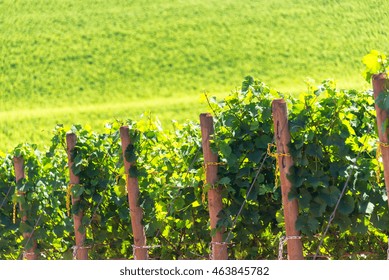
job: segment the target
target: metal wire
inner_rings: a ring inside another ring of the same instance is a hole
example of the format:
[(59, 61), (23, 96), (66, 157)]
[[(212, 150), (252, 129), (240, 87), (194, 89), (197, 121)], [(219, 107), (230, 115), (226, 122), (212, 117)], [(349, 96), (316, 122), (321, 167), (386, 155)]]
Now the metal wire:
[(2, 209), (5, 202), (8, 198), (9, 195), (12, 188), (11, 186), (8, 190), (8, 191), (2, 202), (0, 206), (0, 209)]
[(241, 206), (235, 218), (230, 230), (227, 235), (226, 239), (225, 240), (226, 242), (230, 240), (230, 235), (231, 237), (232, 232), (235, 227), (237, 223), (237, 221), (246, 203), (247, 203), (248, 197), (252, 190), (256, 181), (257, 180), (260, 173), (268, 156), (267, 152), (266, 154), (265, 152), (264, 157), (259, 168), (249, 189), (246, 194), (246, 197)]
[(278, 260), (283, 260), (283, 250), (285, 242), (287, 242), (287, 240), (299, 240), (303, 237), (299, 236), (283, 236), (281, 237), (280, 238), (279, 247), (278, 256)]
[(148, 250), (149, 249), (162, 247), (159, 245), (143, 246), (132, 245), (133, 250), (133, 254), (134, 260), (137, 260), (136, 255), (136, 249), (144, 249)]
[(219, 242), (214, 241), (210, 242), (210, 252), (211, 252), (210, 256), (210, 260), (214, 260), (218, 258), (215, 258), (214, 253), (215, 252), (214, 247), (215, 245), (219, 246), (223, 246), (224, 247), (228, 245), (231, 245), (231, 243), (223, 242)]
[[(347, 178), (347, 179), (343, 187), (341, 194), (340, 194), (334, 209), (328, 221), (328, 223), (323, 233), (319, 243), (318, 247), (314, 256), (313, 258), (315, 261), (320, 251), (320, 249), (322, 245), (330, 227), (335, 217), (336, 213), (337, 210), (340, 204), (341, 199), (342, 199), (345, 192), (347, 188), (349, 182), (354, 172), (354, 169), (352, 165), (351, 171)], [(357, 155), (355, 161), (356, 162), (357, 162), (361, 154), (361, 150), (360, 150)]]
[(79, 249), (89, 249), (92, 247), (90, 246), (78, 246), (74, 245), (73, 247), (72, 245), (73, 253), (73, 260), (76, 260), (77, 258), (77, 253)]

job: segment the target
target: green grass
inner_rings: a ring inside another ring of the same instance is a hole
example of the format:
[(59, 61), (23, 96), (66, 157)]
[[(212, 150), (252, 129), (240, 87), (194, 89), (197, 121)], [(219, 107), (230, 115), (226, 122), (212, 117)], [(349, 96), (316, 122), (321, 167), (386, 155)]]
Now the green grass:
[(361, 58), (372, 49), (389, 50), (389, 2), (385, 0), (370, 1), (350, 0), (296, 0), (292, 1), (274, 0), (243, 1), (239, 0), (156, 0), (152, 1), (98, 0), (64, 0), (60, 1), (42, 0), (0, 0), (0, 51), (1, 55), (0, 74), (0, 150), (10, 150), (20, 142), (35, 142), (41, 145), (48, 144), (51, 129), (58, 123), (69, 125), (73, 123), (90, 124), (97, 130), (107, 121), (115, 119), (138, 118), (143, 111), (150, 111), (166, 124), (173, 118), (182, 121), (186, 119), (196, 120), (206, 106), (198, 101), (201, 91), (222, 95), (239, 86), (245, 75), (251, 75), (261, 79), (272, 87), (281, 91), (298, 92), (305, 88), (304, 81), (308, 76), (318, 81), (328, 78), (334, 78), (340, 87), (363, 89), (370, 87), (361, 76)]

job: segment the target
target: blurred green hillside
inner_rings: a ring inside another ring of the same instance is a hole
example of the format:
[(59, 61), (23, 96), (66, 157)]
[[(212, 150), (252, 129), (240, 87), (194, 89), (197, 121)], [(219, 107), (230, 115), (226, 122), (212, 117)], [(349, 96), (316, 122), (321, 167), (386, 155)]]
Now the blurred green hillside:
[(361, 58), (372, 49), (387, 51), (389, 47), (389, 2), (384, 0), (371, 1), (343, 0), (297, 0), (293, 1), (269, 0), (248, 1), (234, 0), (171, 0), (167, 1), (85, 0), (81, 1), (69, 0), (54, 1), (48, 0), (0, 0), (0, 150), (8, 151), (21, 142), (33, 142), (43, 145), (50, 140), (52, 128), (58, 123), (69, 125), (74, 123), (89, 124), (96, 130), (102, 129), (105, 122), (117, 119), (138, 118), (142, 112), (149, 111), (167, 126), (172, 118), (181, 121), (188, 119), (197, 120), (199, 114), (208, 108), (198, 100), (203, 90), (212, 94), (223, 95), (238, 86), (246, 75), (255, 76), (277, 90), (296, 93), (305, 88), (304, 80), (310, 77), (319, 82), (327, 78), (334, 78), (340, 87), (366, 89), (370, 87), (361, 76)]

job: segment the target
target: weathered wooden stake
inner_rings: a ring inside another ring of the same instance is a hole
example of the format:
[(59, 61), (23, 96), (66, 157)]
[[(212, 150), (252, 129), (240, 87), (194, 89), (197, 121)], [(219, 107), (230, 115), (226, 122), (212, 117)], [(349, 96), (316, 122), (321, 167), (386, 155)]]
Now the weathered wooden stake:
[(295, 226), (298, 215), (298, 204), (297, 199), (289, 200), (288, 195), (292, 187), (290, 182), (287, 177), (289, 170), (293, 165), (293, 161), (289, 154), (288, 144), (290, 143), (290, 135), (288, 127), (287, 108), (285, 101), (282, 99), (277, 99), (272, 102), (272, 108), (274, 127), (274, 131), (277, 148), (277, 152), (280, 175), (282, 198), (286, 231), (286, 235), (288, 256), (289, 260), (303, 260), (302, 243), (298, 237), (300, 236), (300, 232), (296, 230)]
[(129, 128), (126, 126), (122, 126), (120, 129), (120, 134), (122, 146), (123, 158), (126, 175), (127, 179), (126, 181), (127, 183), (128, 199), (130, 211), (131, 221), (134, 239), (134, 260), (148, 260), (148, 251), (146, 245), (146, 238), (144, 228), (142, 224), (143, 215), (143, 211), (138, 202), (139, 196), (139, 190), (138, 179), (135, 177), (131, 177), (129, 171), (131, 167), (136, 162), (130, 162), (126, 160), (126, 149), (132, 144), (129, 133)]
[[(37, 245), (36, 241), (33, 236), (33, 233), (29, 232), (23, 232), (23, 237), (26, 241), (27, 242), (32, 245), (30, 248), (25, 250), (24, 255), (23, 255), (25, 259), (30, 260), (35, 260), (39, 257), (38, 256), (36, 252)], [(14, 166), (16, 181), (17, 182), (25, 178), (24, 167), (24, 161), (23, 157), (14, 157)], [(21, 223), (25, 223), (28, 219), (27, 213), (24, 213), (21, 220), (22, 220)], [(19, 204), (19, 208), (21, 213), (25, 212), (22, 206), (20, 202)], [(21, 192), (17, 192), (19, 196), (25, 196), (25, 193)]]
[[(83, 212), (81, 209), (78, 213), (73, 215), (74, 226), (75, 236), (75, 258), (78, 260), (88, 260), (88, 248), (84, 247), (84, 243), (86, 238), (86, 232), (82, 233), (78, 230), (82, 225)], [(73, 163), (71, 156), (73, 150), (76, 144), (77, 138), (74, 133), (67, 133), (66, 138), (67, 145), (68, 163), (70, 179), (70, 186), (74, 185), (79, 184), (80, 181), (78, 176), (74, 174), (72, 169)], [(71, 193), (72, 205), (74, 205), (80, 201), (80, 197), (75, 197)]]
[[(210, 217), (211, 230), (215, 230), (218, 220), (218, 213), (223, 209), (222, 200), (222, 190), (221, 186), (214, 186), (218, 180), (217, 176), (218, 164), (218, 155), (212, 152), (210, 146), (210, 141), (214, 132), (213, 123), (213, 119), (211, 115), (207, 113), (200, 115), (200, 122), (202, 137), (202, 146), (204, 157), (204, 165), (206, 177), (206, 183), (212, 186), (208, 191), (208, 205)], [(223, 240), (224, 228), (217, 232), (212, 238), (212, 259), (217, 260), (224, 260), (228, 259), (227, 245)]]
[[(376, 115), (377, 121), (377, 126), (379, 138), (379, 142), (382, 158), (384, 169), (384, 177), (386, 189), (387, 193), (389, 193), (389, 142), (388, 137), (389, 131), (389, 127), (383, 130), (383, 124), (388, 120), (388, 116), (385, 110), (380, 108), (375, 104)], [(389, 81), (387, 75), (384, 73), (380, 73), (382, 74), (373, 75), (372, 79), (372, 83), (374, 95), (374, 99), (377, 99), (378, 95), (382, 92), (389, 90)], [(389, 199), (388, 202), (389, 205)]]

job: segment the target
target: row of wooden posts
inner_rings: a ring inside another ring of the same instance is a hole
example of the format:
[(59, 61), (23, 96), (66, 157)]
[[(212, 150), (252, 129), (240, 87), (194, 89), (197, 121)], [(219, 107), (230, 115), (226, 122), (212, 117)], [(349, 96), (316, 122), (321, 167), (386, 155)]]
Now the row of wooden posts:
[[(277, 148), (277, 163), (279, 167), (281, 188), (285, 225), (288, 259), (293, 260), (303, 260), (303, 254), (300, 233), (295, 226), (298, 215), (298, 203), (296, 199), (289, 200), (288, 195), (291, 188), (291, 184), (287, 177), (288, 170), (294, 164), (289, 152), (288, 145), (290, 141), (290, 135), (288, 127), (287, 107), (283, 98), (272, 101), (272, 108), (274, 127), (274, 135)], [(126, 149), (131, 143), (128, 127), (124, 126), (120, 128), (120, 133), (125, 170), (131, 221), (133, 232), (133, 244), (134, 260), (148, 260), (148, 248), (144, 228), (142, 224), (143, 210), (138, 204), (139, 190), (138, 179), (130, 176), (128, 172), (133, 163), (126, 161), (124, 154)], [(215, 186), (208, 191), (208, 204), (211, 230), (215, 228), (218, 220), (217, 214), (222, 210), (222, 187), (216, 185), (217, 181), (218, 155), (212, 152), (210, 148), (210, 141), (214, 132), (213, 119), (211, 114), (200, 114), (200, 122), (202, 138), (202, 145), (206, 178), (206, 183)], [(79, 260), (88, 260), (88, 249), (84, 245), (86, 235), (78, 230), (82, 223), (83, 211), (73, 215), (75, 238), (74, 257)], [(223, 240), (223, 229), (212, 236), (211, 247), (211, 259), (220, 260), (226, 260), (228, 256), (227, 244)], [(70, 133), (66, 135), (70, 184), (78, 184), (80, 180), (72, 171), (73, 162), (70, 155), (76, 144), (76, 134)], [(374, 98), (385, 89), (387, 81), (385, 75), (375, 75), (373, 79)], [(389, 148), (382, 148), (385, 183), (389, 192)], [(30, 233), (24, 233), (24, 239), (32, 240), (33, 246), (24, 252), (25, 259), (37, 259), (36, 242)], [(16, 181), (24, 178), (23, 159), (15, 156), (14, 160)], [(378, 128), (388, 118), (387, 113), (376, 106)], [(388, 143), (388, 131), (384, 132), (378, 129), (380, 143)], [(73, 205), (81, 198), (72, 196)], [(26, 221), (28, 217), (24, 216), (22, 222)]]
[[(138, 178), (129, 176), (129, 170), (134, 163), (127, 161), (124, 155), (126, 149), (131, 143), (128, 126), (121, 126), (120, 133), (124, 163), (126, 174), (126, 183), (133, 235), (133, 245), (134, 259), (139, 260), (144, 260), (148, 259), (148, 248), (144, 228), (142, 224), (143, 214), (143, 210), (138, 204), (139, 191)], [(222, 200), (222, 190), (221, 186), (216, 186), (218, 179), (217, 175), (218, 171), (218, 155), (212, 152), (210, 145), (210, 141), (214, 132), (213, 118), (210, 114), (206, 113), (200, 115), (200, 123), (202, 138), (202, 147), (203, 151), (206, 183), (215, 186), (208, 190), (207, 195), (211, 229), (215, 229), (218, 221), (218, 213), (223, 209)], [(287, 235), (296, 235), (300, 234), (294, 228), (298, 210), (296, 201), (290, 201), (286, 198), (290, 188), (290, 184), (286, 177), (286, 172), (293, 163), (290, 157), (283, 157), (278, 161), (280, 169), (280, 177), (282, 188), (285, 217), (286, 229)], [(290, 138), (288, 128), (286, 103), (282, 100), (273, 100), (273, 112), (276, 135), (277, 149), (279, 154), (289, 153), (287, 145)], [(86, 234), (79, 231), (84, 213), (81, 211), (73, 215), (75, 237), (74, 256), (76, 259), (83, 260), (88, 259), (88, 248), (83, 245), (86, 238)], [(228, 258), (227, 245), (223, 240), (224, 229), (216, 232), (211, 241), (212, 259), (221, 260)], [(79, 184), (80, 178), (72, 172), (73, 162), (71, 158), (71, 152), (74, 148), (78, 139), (74, 133), (68, 133), (66, 136), (70, 185)], [(37, 259), (38, 257), (36, 241), (30, 233), (24, 233), (24, 238), (32, 242), (32, 247), (24, 252), (25, 259)], [(23, 157), (14, 157), (14, 163), (16, 182), (24, 178), (23, 163)], [(287, 247), (293, 249), (289, 254), (295, 258), (295, 252), (300, 252), (297, 258), (302, 258), (301, 247), (301, 240), (293, 240)], [(81, 199), (72, 195), (71, 198), (72, 206)], [(28, 216), (22, 216), (22, 223), (27, 220)], [(19, 195), (23, 196), (25, 194), (20, 191)]]

